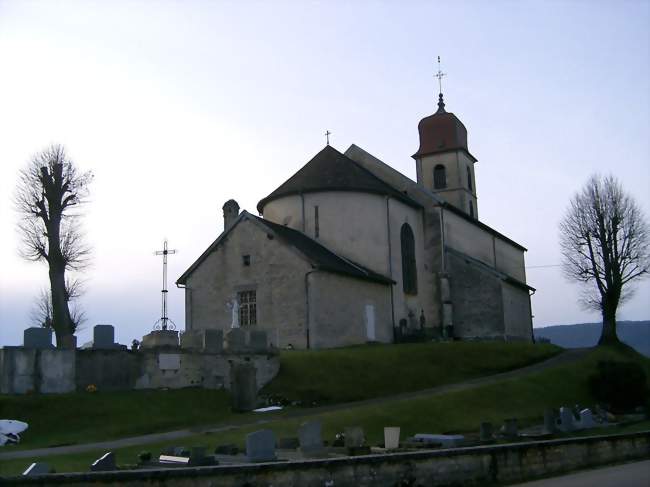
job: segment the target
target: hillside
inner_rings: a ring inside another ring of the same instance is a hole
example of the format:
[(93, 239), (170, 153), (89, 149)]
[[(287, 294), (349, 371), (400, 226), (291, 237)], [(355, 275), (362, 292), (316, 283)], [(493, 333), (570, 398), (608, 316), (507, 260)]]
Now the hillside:
[[(534, 329), (535, 337), (542, 337), (547, 338), (554, 344), (566, 348), (574, 348), (591, 347), (596, 345), (601, 333), (601, 323), (581, 323), (583, 324), (561, 325), (544, 327)], [(650, 357), (650, 321), (618, 321), (618, 333), (619, 337), (622, 341), (635, 349), (646, 357)]]

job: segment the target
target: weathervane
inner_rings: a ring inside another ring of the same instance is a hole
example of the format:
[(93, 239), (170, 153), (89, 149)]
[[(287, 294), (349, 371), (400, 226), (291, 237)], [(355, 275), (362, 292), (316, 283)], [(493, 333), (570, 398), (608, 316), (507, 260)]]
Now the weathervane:
[(161, 317), (154, 325), (154, 329), (168, 330), (166, 329), (174, 330), (176, 327), (175, 323), (167, 316), (167, 258), (168, 254), (174, 254), (178, 251), (168, 249), (167, 239), (165, 239), (163, 249), (162, 251), (156, 251), (154, 255), (163, 255), (163, 288), (161, 292), (162, 294), (162, 306)]
[(439, 82), (439, 93), (442, 94), (442, 78), (447, 74), (442, 72), (441, 67), (441, 61), (440, 56), (437, 57), (438, 67), (438, 71), (435, 75)]
[(331, 134), (331, 133), (328, 129), (325, 134), (326, 136), (326, 142), (329, 147), (329, 137)]

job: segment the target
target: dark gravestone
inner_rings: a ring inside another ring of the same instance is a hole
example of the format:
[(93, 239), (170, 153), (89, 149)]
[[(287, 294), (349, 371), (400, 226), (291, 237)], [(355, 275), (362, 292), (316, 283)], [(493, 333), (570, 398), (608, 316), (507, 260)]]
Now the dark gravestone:
[(116, 465), (115, 454), (112, 452), (108, 452), (98, 459), (93, 462), (90, 467), (90, 470), (94, 472), (108, 471), (112, 471), (117, 469)]
[(230, 389), (232, 404), (232, 409), (237, 412), (241, 412), (250, 411), (256, 408), (257, 404), (256, 368), (251, 364), (247, 363), (245, 364), (233, 364), (230, 371), (231, 379), (231, 385)]
[(503, 425), (501, 431), (504, 437), (509, 438), (514, 438), (518, 437), (518, 424), (516, 418), (511, 418), (505, 420)]
[(556, 415), (555, 410), (551, 409), (546, 409), (544, 412), (544, 432), (548, 434), (552, 434), (557, 432), (557, 419)]
[(491, 441), (494, 439), (493, 434), (493, 427), (492, 423), (488, 422), (482, 422), (480, 426), (480, 441), (484, 442), (487, 441)]
[(114, 326), (107, 324), (100, 324), (94, 326), (93, 331), (93, 349), (110, 349), (115, 348), (114, 335)]
[(233, 352), (238, 352), (245, 351), (246, 347), (246, 332), (240, 328), (234, 328), (229, 331), (226, 335), (226, 340), (228, 351)]
[(246, 437), (246, 454), (250, 462), (264, 462), (276, 460), (275, 451), (276, 441), (274, 433), (270, 430), (261, 430), (248, 434)]
[(32, 464), (23, 472), (22, 476), (42, 475), (49, 474), (52, 470), (50, 466), (46, 463), (37, 462)]
[(214, 330), (208, 329), (203, 331), (203, 349), (205, 352), (216, 353), (221, 353), (223, 350), (223, 330)]
[(570, 432), (575, 429), (574, 418), (573, 413), (570, 408), (566, 407), (560, 407), (560, 415), (559, 419), (557, 423), (559, 429), (564, 432)]
[(258, 330), (251, 330), (249, 334), (249, 347), (255, 352), (266, 352), (268, 347), (267, 339), (267, 335), (266, 331)]
[(365, 441), (363, 429), (360, 427), (347, 427), (344, 429), (345, 439), (345, 446), (348, 448), (353, 448), (360, 447), (364, 446)]
[(323, 452), (322, 429), (321, 421), (307, 421), (301, 425), (298, 431), (299, 440), (301, 452), (306, 456), (317, 455)]
[(52, 330), (48, 328), (38, 327), (31, 327), (24, 330), (24, 336), (23, 345), (25, 348), (44, 349), (49, 349), (53, 348), (52, 341)]

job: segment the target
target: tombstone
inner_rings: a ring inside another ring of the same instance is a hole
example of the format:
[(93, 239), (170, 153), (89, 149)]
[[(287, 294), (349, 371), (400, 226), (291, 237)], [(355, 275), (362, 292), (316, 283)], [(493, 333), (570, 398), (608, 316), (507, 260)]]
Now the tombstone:
[(296, 450), (300, 445), (299, 439), (295, 437), (285, 437), (279, 439), (278, 444), (278, 449), (292, 450)]
[(227, 348), (229, 352), (240, 352), (246, 350), (246, 332), (240, 328), (232, 328), (226, 335), (226, 340)]
[(555, 410), (551, 409), (546, 409), (544, 412), (544, 432), (548, 434), (553, 434), (557, 432), (557, 420)]
[(395, 449), (399, 448), (400, 427), (384, 427), (384, 447), (387, 449)]
[(178, 456), (161, 454), (159, 457), (159, 463), (164, 464), (168, 464), (180, 466), (189, 465), (190, 461), (189, 457)]
[(90, 467), (90, 470), (94, 472), (108, 471), (112, 471), (117, 469), (116, 465), (115, 454), (112, 452), (108, 452), (93, 462)]
[(479, 438), (481, 442), (493, 441), (494, 437), (493, 426), (491, 422), (482, 422), (480, 425), (480, 433)]
[(36, 327), (31, 327), (24, 330), (24, 336), (23, 345), (25, 348), (44, 349), (49, 349), (54, 348), (52, 342), (52, 331), (50, 328)]
[(320, 421), (308, 421), (301, 424), (298, 430), (298, 435), (301, 453), (306, 456), (316, 455), (322, 453), (323, 449), (322, 432), (322, 426)]
[(504, 421), (504, 425), (502, 426), (501, 431), (504, 437), (509, 438), (518, 438), (518, 424), (516, 418), (509, 418)]
[(202, 348), (205, 352), (216, 353), (222, 353), (223, 349), (223, 331), (214, 329), (207, 329), (203, 331), (203, 341)]
[(253, 351), (258, 352), (266, 352), (268, 348), (267, 334), (266, 331), (260, 330), (251, 330), (249, 334), (249, 346)]
[(237, 412), (251, 411), (257, 407), (257, 396), (256, 369), (253, 364), (247, 363), (242, 364), (232, 364), (230, 372), (231, 380), (230, 385), (230, 389), (232, 404), (232, 409)]
[(587, 408), (580, 411), (580, 416), (579, 425), (580, 429), (584, 429), (593, 428), (600, 425), (594, 420), (592, 412), (590, 409)]
[(109, 324), (99, 324), (94, 326), (93, 331), (93, 349), (110, 349), (115, 348), (114, 335), (114, 327)]
[(560, 407), (560, 416), (557, 423), (559, 429), (563, 432), (570, 432), (575, 429), (573, 412), (570, 408), (566, 407)]
[(365, 441), (363, 429), (360, 427), (347, 427), (344, 429), (345, 439), (345, 447), (350, 448), (363, 447)]
[(427, 434), (416, 434), (412, 439), (413, 442), (432, 446), (440, 446), (443, 448), (451, 448), (458, 447), (466, 438), (462, 435), (449, 435)]
[(274, 433), (270, 430), (261, 430), (251, 433), (246, 436), (246, 455), (251, 462), (260, 462), (275, 461), (276, 459), (275, 451), (276, 441)]
[(30, 465), (23, 473), (22, 475), (25, 476), (39, 475), (43, 475), (51, 473), (51, 468), (48, 463), (40, 462), (35, 462)]

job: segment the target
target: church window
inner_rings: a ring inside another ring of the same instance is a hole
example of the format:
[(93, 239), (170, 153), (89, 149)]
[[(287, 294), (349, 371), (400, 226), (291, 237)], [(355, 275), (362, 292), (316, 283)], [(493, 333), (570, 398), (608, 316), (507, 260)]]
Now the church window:
[(408, 223), (404, 223), (401, 228), (401, 233), (400, 237), (401, 241), (402, 267), (403, 289), (404, 293), (409, 294), (417, 294), (417, 273), (415, 251), (415, 241), (412, 229)]
[(243, 255), (242, 258), (242, 262), (244, 266), (250, 266), (250, 255)]
[(472, 218), (474, 218), (474, 210), (473, 203), (470, 199), (469, 204), (469, 213)]
[(238, 293), (239, 313), (239, 321), (241, 326), (257, 325), (256, 300), (256, 293), (255, 289), (250, 291), (243, 291)]
[(316, 204), (314, 207), (315, 231), (315, 238), (319, 238), (319, 208)]
[(446, 168), (442, 165), (436, 165), (434, 169), (434, 189), (439, 189), (446, 188), (447, 185), (446, 180)]
[(469, 190), (471, 191), (473, 190), (472, 183), (471, 171), (469, 167), (467, 167), (467, 185)]

